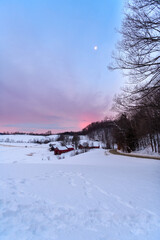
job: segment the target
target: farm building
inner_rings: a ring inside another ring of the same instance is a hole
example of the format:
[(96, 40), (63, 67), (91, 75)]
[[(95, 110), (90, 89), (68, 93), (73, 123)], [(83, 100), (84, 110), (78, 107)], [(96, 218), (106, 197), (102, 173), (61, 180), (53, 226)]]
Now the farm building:
[(92, 148), (90, 149), (95, 148), (100, 148), (100, 145), (98, 141), (94, 141), (90, 143), (89, 144), (89, 148)]
[(60, 154), (68, 152), (74, 150), (74, 147), (72, 145), (62, 146), (59, 145), (55, 147), (54, 150), (55, 155), (60, 155)]
[(80, 143), (78, 147), (80, 148), (78, 149), (87, 149), (100, 148), (100, 143), (97, 141), (86, 141), (88, 142), (85, 141), (84, 143), (84, 141)]
[(66, 145), (67, 149), (70, 151), (74, 150), (74, 147), (71, 145)]
[(68, 152), (68, 149), (64, 146), (56, 146), (54, 149), (55, 156), (56, 155), (60, 155), (60, 154)]

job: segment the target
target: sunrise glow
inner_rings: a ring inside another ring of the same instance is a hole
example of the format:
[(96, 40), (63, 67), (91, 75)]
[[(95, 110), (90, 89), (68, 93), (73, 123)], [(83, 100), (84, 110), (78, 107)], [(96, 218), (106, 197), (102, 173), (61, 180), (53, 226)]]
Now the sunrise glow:
[[(110, 73), (106, 67), (109, 62), (109, 58), (114, 48), (114, 41), (116, 41), (115, 28), (118, 28), (121, 9), (121, 1), (116, 0), (116, 4), (111, 1), (95, 1), (94, 4), (90, 4), (85, 1), (53, 1), (49, 0), (43, 1), (27, 1), (23, 0), (19, 1), (6, 1), (0, 1), (0, 28), (1, 36), (0, 40), (1, 52), (0, 57), (1, 63), (0, 96), (0, 132), (12, 132), (16, 131), (27, 132), (45, 132), (50, 130), (54, 133), (68, 131), (78, 131), (85, 127), (93, 121), (102, 120), (106, 117), (111, 106), (111, 101), (116, 91), (118, 91), (121, 85), (121, 77), (115, 73)], [(114, 18), (110, 13), (114, 10)], [(93, 54), (94, 50), (98, 53)]]

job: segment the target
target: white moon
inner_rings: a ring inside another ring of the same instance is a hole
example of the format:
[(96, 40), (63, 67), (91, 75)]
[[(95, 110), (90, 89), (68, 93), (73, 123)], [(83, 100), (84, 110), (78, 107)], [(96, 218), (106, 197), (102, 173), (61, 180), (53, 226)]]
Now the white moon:
[(95, 51), (98, 50), (98, 46), (94, 46), (94, 49)]

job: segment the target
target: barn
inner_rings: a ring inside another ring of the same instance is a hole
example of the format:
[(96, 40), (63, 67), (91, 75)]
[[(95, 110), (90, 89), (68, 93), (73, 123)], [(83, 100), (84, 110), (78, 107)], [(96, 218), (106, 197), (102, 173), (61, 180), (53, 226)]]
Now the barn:
[(60, 155), (60, 154), (68, 152), (74, 150), (74, 147), (72, 145), (68, 145), (66, 146), (56, 146), (54, 149), (54, 154), (56, 155)]
[(98, 141), (93, 141), (90, 145), (89, 143), (89, 148), (92, 149), (100, 148), (100, 145)]
[(78, 149), (95, 149), (93, 148), (97, 149), (95, 148), (100, 148), (100, 145), (98, 141), (89, 141), (85, 142), (81, 142), (78, 147), (80, 148)]
[(75, 150), (73, 149), (75, 148), (71, 145), (66, 145), (66, 146), (68, 150), (69, 151)]
[(60, 155), (60, 154), (68, 152), (68, 149), (64, 146), (56, 146), (54, 149), (54, 154), (56, 155)]

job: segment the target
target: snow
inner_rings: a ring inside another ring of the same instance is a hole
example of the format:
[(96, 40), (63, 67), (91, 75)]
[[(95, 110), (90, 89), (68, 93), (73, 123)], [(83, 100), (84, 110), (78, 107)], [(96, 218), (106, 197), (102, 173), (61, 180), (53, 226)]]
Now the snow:
[(67, 148), (75, 148), (71, 145), (66, 145)]
[(149, 146), (144, 149), (138, 151), (134, 151), (134, 154), (148, 156), (155, 156), (160, 157), (160, 154), (156, 152), (153, 152), (151, 146)]
[(64, 146), (60, 146), (60, 144), (57, 148), (60, 150), (66, 150), (68, 149)]
[(85, 138), (80, 139), (79, 144), (81, 144), (83, 146), (88, 145), (90, 147), (99, 147), (100, 146), (100, 142), (96, 141), (90, 140), (85, 136)]
[(157, 152), (153, 152), (150, 146), (148, 147), (147, 147), (141, 150), (135, 151), (130, 152), (132, 153), (126, 153), (122, 151), (123, 150), (118, 150), (116, 151), (125, 155), (126, 154), (126, 155), (137, 156), (147, 157), (157, 159), (155, 158), (160, 159), (160, 154)]
[(53, 153), (48, 151), (48, 144), (43, 144), (39, 145), (31, 143), (14, 143), (10, 144), (6, 143), (1, 143), (0, 148), (0, 239), (5, 240), (80, 240), (88, 239), (95, 240), (158, 240), (160, 235), (160, 190), (159, 186), (160, 180), (160, 161), (149, 159), (133, 158), (125, 156), (113, 155), (107, 151), (100, 149), (95, 149), (85, 153), (70, 157), (70, 153), (64, 154), (65, 158), (58, 159)]
[(0, 135), (0, 142), (6, 142), (15, 143), (13, 142), (26, 143), (35, 141), (39, 141), (38, 140), (40, 141), (49, 140), (55, 141), (58, 137), (58, 135), (43, 136), (29, 135), (25, 134), (21, 135), (17, 135), (19, 134), (15, 135), (10, 134), (8, 135)]

